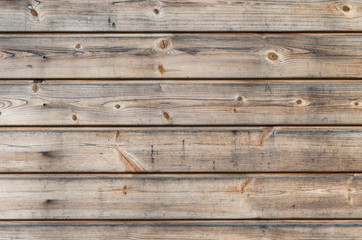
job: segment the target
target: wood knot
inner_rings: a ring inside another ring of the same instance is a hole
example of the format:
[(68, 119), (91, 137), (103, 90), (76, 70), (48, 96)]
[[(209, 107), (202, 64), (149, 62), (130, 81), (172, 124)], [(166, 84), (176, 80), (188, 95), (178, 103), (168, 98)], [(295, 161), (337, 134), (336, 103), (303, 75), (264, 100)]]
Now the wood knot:
[(164, 74), (166, 71), (162, 64), (159, 64), (158, 67), (158, 71), (162, 74)]
[(28, 8), (30, 12), (30, 13), (32, 16), (37, 18), (39, 14), (38, 13), (33, 7), (32, 5), (29, 5)]
[(76, 114), (73, 114), (72, 116), (72, 120), (74, 121), (78, 121), (76, 120), (78, 119)]
[(357, 101), (354, 101), (352, 104), (354, 105), (352, 106), (359, 107), (360, 105), (361, 104)]
[(347, 13), (351, 11), (351, 8), (349, 6), (345, 5), (343, 7), (342, 5), (342, 10)]
[(40, 87), (36, 84), (34, 84), (32, 88), (32, 89), (34, 93), (38, 92), (39, 88)]
[(2, 113), (0, 110), (0, 115), (1, 117)]
[(81, 47), (81, 44), (79, 43), (77, 44), (76, 44), (75, 48), (78, 49), (82, 48)]
[(268, 59), (272, 61), (275, 61), (279, 59), (277, 58), (279, 58), (277, 54), (273, 52), (269, 52), (267, 55)]
[(309, 105), (312, 103), (308, 101), (303, 99), (296, 99), (298, 100), (293, 100), (293, 103), (298, 106), (300, 107), (304, 107)]
[(164, 50), (164, 49), (168, 48), (170, 44), (168, 40), (166, 39), (162, 39), (158, 44), (158, 46), (159, 48)]
[(158, 15), (160, 11), (158, 11), (160, 10), (156, 8), (152, 11), (157, 15)]
[(345, 4), (338, 5), (336, 6), (337, 10), (338, 10), (344, 14), (348, 16), (353, 13), (353, 7), (352, 5), (348, 3), (343, 3)]
[(120, 109), (121, 106), (119, 104), (115, 104), (114, 107), (116, 109)]
[(166, 120), (170, 121), (171, 117), (170, 116), (167, 112), (163, 112), (163, 115)]
[(236, 99), (239, 101), (243, 101), (243, 97), (241, 96), (240, 96)]
[(34, 9), (30, 9), (30, 12), (33, 17), (38, 17), (38, 12)]

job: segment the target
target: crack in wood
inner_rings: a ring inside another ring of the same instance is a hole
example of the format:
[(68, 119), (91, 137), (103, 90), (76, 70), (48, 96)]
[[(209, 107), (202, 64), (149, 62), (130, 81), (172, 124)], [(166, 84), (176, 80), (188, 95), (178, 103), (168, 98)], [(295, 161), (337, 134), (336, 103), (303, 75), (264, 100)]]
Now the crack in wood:
[(256, 146), (260, 147), (263, 147), (266, 140), (270, 137), (275, 133), (274, 127), (266, 127), (265, 130), (267, 130), (263, 132), (260, 139), (259, 144)]
[(248, 179), (247, 179), (244, 181), (243, 182), (241, 186), (241, 190), (240, 192), (241, 194), (245, 193), (246, 189), (248, 186), (250, 184), (255, 180), (250, 178)]
[(147, 172), (142, 166), (125, 153), (120, 150), (119, 150), (117, 145), (115, 145), (115, 149), (119, 155), (119, 159), (125, 164), (126, 168), (126, 170), (134, 172)]

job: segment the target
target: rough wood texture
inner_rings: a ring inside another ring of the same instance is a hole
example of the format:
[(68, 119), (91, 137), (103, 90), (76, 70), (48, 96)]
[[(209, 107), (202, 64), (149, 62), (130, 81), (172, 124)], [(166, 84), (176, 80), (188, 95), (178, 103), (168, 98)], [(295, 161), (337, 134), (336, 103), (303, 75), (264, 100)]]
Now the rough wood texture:
[(293, 127), (259, 128), (237, 128), (219, 127), (217, 128), (145, 128), (65, 129), (54, 128), (0, 129), (0, 172), (309, 172), (362, 172), (361, 154), (362, 128), (297, 128)]
[(29, 125), (165, 125), (265, 125), (275, 125), (298, 124), (305, 125), (320, 124), (362, 124), (362, 81), (356, 81), (271, 81), (104, 81), (86, 81), (82, 80), (69, 82), (65, 81), (8, 81), (0, 83), (0, 125), (14, 126)]
[(1, 0), (0, 5), (0, 31), (70, 31), (74, 32), (85, 31), (211, 31), (259, 31), (263, 32), (270, 31), (362, 31), (361, 15), (362, 3), (358, 0), (339, 1), (317, 0), (248, 0), (244, 1), (232, 0), (227, 1), (213, 0), (206, 0), (201, 2), (196, 0), (187, 0), (183, 1), (171, 0), (167, 1), (151, 0), (118, 1), (114, 0), (78, 0), (66, 1), (48, 0), (44, 1), (30, 0)]
[(0, 78), (8, 79), (15, 78), (37, 79), (50, 78), (219, 78), (286, 78), (290, 77), (311, 78), (359, 78), (362, 74), (362, 34), (356, 34), (240, 34), (111, 34), (103, 35), (99, 34), (57, 35), (15, 35), (0, 35)]
[(256, 222), (252, 221), (200, 221), (146, 222), (114, 222), (110, 221), (102, 222), (53, 222), (35, 221), (33, 222), (0, 222), (0, 240), (16, 239), (39, 240), (46, 240), (50, 239), (57, 240), (110, 240), (108, 239), (121, 240), (162, 240), (193, 240), (197, 239), (220, 240), (239, 240), (262, 239), (275, 239), (294, 240), (362, 240), (362, 222), (358, 221), (324, 222), (310, 221), (282, 221), (278, 222), (272, 221), (260, 221)]
[(16, 175), (0, 175), (0, 194), (2, 203), (0, 209), (2, 219), (141, 219), (269, 219), (273, 218), (326, 219), (362, 218), (362, 176), (358, 174), (349, 175), (204, 175), (150, 175)]

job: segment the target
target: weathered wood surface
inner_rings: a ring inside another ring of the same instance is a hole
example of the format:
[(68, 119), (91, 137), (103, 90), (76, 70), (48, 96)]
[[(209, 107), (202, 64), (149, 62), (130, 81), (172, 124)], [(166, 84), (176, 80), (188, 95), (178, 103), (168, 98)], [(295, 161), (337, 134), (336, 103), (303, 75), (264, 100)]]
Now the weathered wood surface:
[(0, 36), (0, 78), (6, 79), (17, 78), (35, 79), (52, 78), (186, 78), (286, 78), (290, 77), (309, 78), (360, 78), (362, 74), (362, 34), (356, 34), (205, 34), (85, 34), (71, 35), (63, 34), (49, 35), (45, 34), (35, 35), (6, 34)]
[(105, 128), (101, 129), (87, 128), (70, 129), (66, 128), (34, 128), (24, 129), (20, 128), (0, 129), (0, 172), (172, 172), (321, 172), (362, 172), (362, 155), (362, 128), (298, 128), (294, 127), (256, 128), (232, 128), (228, 127), (206, 128), (197, 128)]
[(238, 174), (232, 175), (223, 174), (215, 175), (111, 175), (0, 175), (0, 191), (1, 201), (0, 210), (2, 219), (106, 219), (246, 219), (269, 219), (273, 218), (304, 219), (329, 219), (362, 218), (362, 178), (361, 174), (329, 175), (242, 175)]
[(362, 124), (362, 81), (356, 81), (259, 81), (129, 81), (81, 81), (5, 81), (0, 83), (0, 125), (6, 126), (39, 125), (134, 125), (246, 125), (275, 125), (302, 124), (300, 125)]
[(304, 221), (238, 221), (180, 221), (166, 222), (162, 221), (158, 222), (125, 222), (121, 221), (89, 222), (72, 222), (74, 221), (58, 222), (34, 221), (32, 222), (0, 222), (0, 239), (5, 240), (13, 239), (46, 240), (50, 239), (57, 240), (103, 240), (116, 239), (123, 240), (127, 239), (131, 240), (158, 240), (162, 239), (187, 240), (201, 239), (216, 240), (239, 240), (262, 239), (307, 240), (348, 240), (362, 240), (362, 221), (334, 221), (330, 222)]
[(358, 0), (339, 1), (317, 0), (248, 0), (244, 1), (232, 0), (228, 1), (206, 0), (202, 2), (195, 0), (176, 1), (140, 0), (123, 1), (107, 0), (100, 1), (94, 0), (82, 0), (64, 1), (50, 0), (44, 1), (30, 0), (2, 0), (0, 4), (0, 31), (70, 31), (74, 32), (87, 31), (119, 31), (123, 32), (130, 31), (259, 31), (263, 32), (270, 31), (362, 31), (361, 15), (362, 3)]

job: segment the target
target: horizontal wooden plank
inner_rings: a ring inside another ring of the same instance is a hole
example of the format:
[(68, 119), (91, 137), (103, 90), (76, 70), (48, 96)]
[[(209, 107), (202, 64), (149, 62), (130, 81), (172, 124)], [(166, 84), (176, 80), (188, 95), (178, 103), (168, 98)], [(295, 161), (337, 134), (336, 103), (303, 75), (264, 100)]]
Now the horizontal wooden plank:
[(127, 222), (119, 221), (115, 222), (111, 221), (101, 222), (77, 222), (61, 221), (57, 222), (35, 221), (31, 222), (0, 222), (0, 239), (6, 240), (11, 239), (46, 240), (50, 239), (57, 240), (73, 239), (82, 240), (117, 239), (133, 239), (156, 240), (164, 239), (185, 240), (197, 239), (220, 240), (239, 240), (262, 239), (277, 239), (300, 240), (332, 240), (349, 239), (360, 240), (362, 235), (362, 224), (360, 221), (324, 222), (303, 222), (299, 221), (289, 222), (261, 221), (257, 222), (245, 221), (201, 221), (145, 222)]
[(329, 219), (362, 218), (362, 178), (361, 174), (347, 175), (240, 175), (206, 175), (202, 174), (196, 175), (107, 175), (0, 175), (1, 216), (3, 220), (38, 219), (220, 219), (279, 219), (283, 218), (294, 219)]
[(294, 127), (256, 128), (216, 127), (218, 128), (104, 128), (100, 129), (88, 128), (66, 129), (58, 128), (0, 129), (0, 172), (206, 172), (345, 172), (362, 172), (361, 154), (362, 128), (298, 128)]
[(290, 77), (309, 78), (360, 78), (362, 74), (362, 34), (356, 34), (205, 34), (83, 34), (71, 35), (64, 34), (50, 35), (44, 34), (38, 35), (8, 34), (0, 36), (0, 78), (8, 79), (15, 78), (37, 79), (48, 78), (174, 78), (286, 78)]
[(65, 126), (80, 125), (210, 125), (280, 125), (299, 125), (362, 124), (362, 81), (263, 81), (124, 81), (80, 81), (6, 81), (0, 82), (0, 125), (6, 126), (39, 125), (61, 125)]
[(17, 0), (2, 0), (0, 4), (0, 31), (119, 31), (123, 32), (128, 31), (259, 31), (263, 32), (268, 31), (362, 31), (361, 15), (362, 3), (358, 0), (339, 1), (311, 0), (300, 1), (296, 0), (248, 0), (244, 1), (232, 0), (227, 1), (209, 0), (202, 1), (192, 0), (147, 1), (143, 0), (127, 1), (104, 0), (100, 1), (90, 0), (56, 1), (58, 0), (37, 1)]

